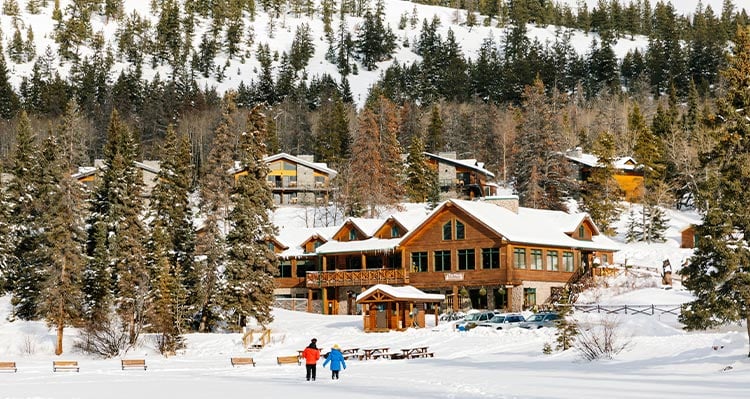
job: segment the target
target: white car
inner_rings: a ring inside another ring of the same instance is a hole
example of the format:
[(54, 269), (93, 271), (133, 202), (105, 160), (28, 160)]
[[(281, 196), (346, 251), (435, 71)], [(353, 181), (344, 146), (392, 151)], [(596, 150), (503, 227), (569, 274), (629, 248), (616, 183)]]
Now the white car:
[(486, 322), (480, 323), (476, 327), (488, 327), (492, 328), (496, 330), (501, 330), (518, 327), (520, 323), (525, 322), (525, 319), (523, 315), (518, 313), (504, 313), (500, 314), (496, 314), (493, 318)]
[(469, 313), (462, 319), (454, 323), (453, 328), (459, 331), (465, 331), (471, 329), (475, 327), (481, 323), (488, 321), (494, 317), (495, 313), (491, 311), (479, 311), (481, 312)]

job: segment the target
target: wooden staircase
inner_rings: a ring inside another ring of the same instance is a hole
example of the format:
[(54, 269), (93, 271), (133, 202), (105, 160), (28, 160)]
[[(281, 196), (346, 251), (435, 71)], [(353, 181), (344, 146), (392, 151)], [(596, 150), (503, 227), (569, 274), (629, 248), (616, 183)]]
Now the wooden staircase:
[[(271, 329), (263, 329), (257, 330), (249, 329), (242, 337), (244, 347), (249, 351), (259, 351), (264, 348), (267, 344), (271, 342)], [(259, 334), (258, 339), (255, 338), (256, 334)]]
[(586, 270), (579, 268), (570, 278), (566, 283), (565, 286), (560, 289), (553, 291), (550, 296), (545, 302), (543, 306), (545, 308), (549, 307), (550, 308), (560, 301), (568, 292), (569, 296), (568, 301), (571, 304), (575, 303), (579, 294), (584, 290), (592, 286), (593, 282), (592, 274), (590, 267)]

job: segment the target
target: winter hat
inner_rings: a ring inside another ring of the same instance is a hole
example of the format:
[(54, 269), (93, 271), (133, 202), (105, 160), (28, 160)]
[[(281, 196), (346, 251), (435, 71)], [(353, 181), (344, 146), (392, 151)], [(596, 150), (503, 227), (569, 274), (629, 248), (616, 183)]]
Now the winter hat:
[(338, 344), (334, 344), (332, 348), (332, 349), (339, 350), (340, 350), (340, 348)]

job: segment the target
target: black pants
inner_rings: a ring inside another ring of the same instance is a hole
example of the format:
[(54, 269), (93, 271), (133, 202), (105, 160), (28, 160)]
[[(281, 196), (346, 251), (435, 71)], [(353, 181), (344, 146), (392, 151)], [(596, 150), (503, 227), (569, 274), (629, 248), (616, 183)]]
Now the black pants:
[(332, 372), (332, 379), (339, 379), (339, 371), (341, 370), (331, 370)]
[(316, 378), (316, 364), (306, 364), (306, 378), (308, 381), (312, 379), (314, 381)]

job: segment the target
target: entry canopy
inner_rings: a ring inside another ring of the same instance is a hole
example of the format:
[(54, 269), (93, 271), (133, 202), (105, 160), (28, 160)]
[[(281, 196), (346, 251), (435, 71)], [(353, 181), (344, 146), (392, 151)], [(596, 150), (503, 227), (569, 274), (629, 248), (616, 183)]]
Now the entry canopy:
[(445, 296), (441, 294), (432, 294), (426, 293), (412, 286), (394, 286), (383, 284), (377, 284), (364, 291), (357, 296), (356, 301), (358, 304), (388, 301), (406, 301), (418, 303), (428, 303), (441, 302), (445, 300)]

